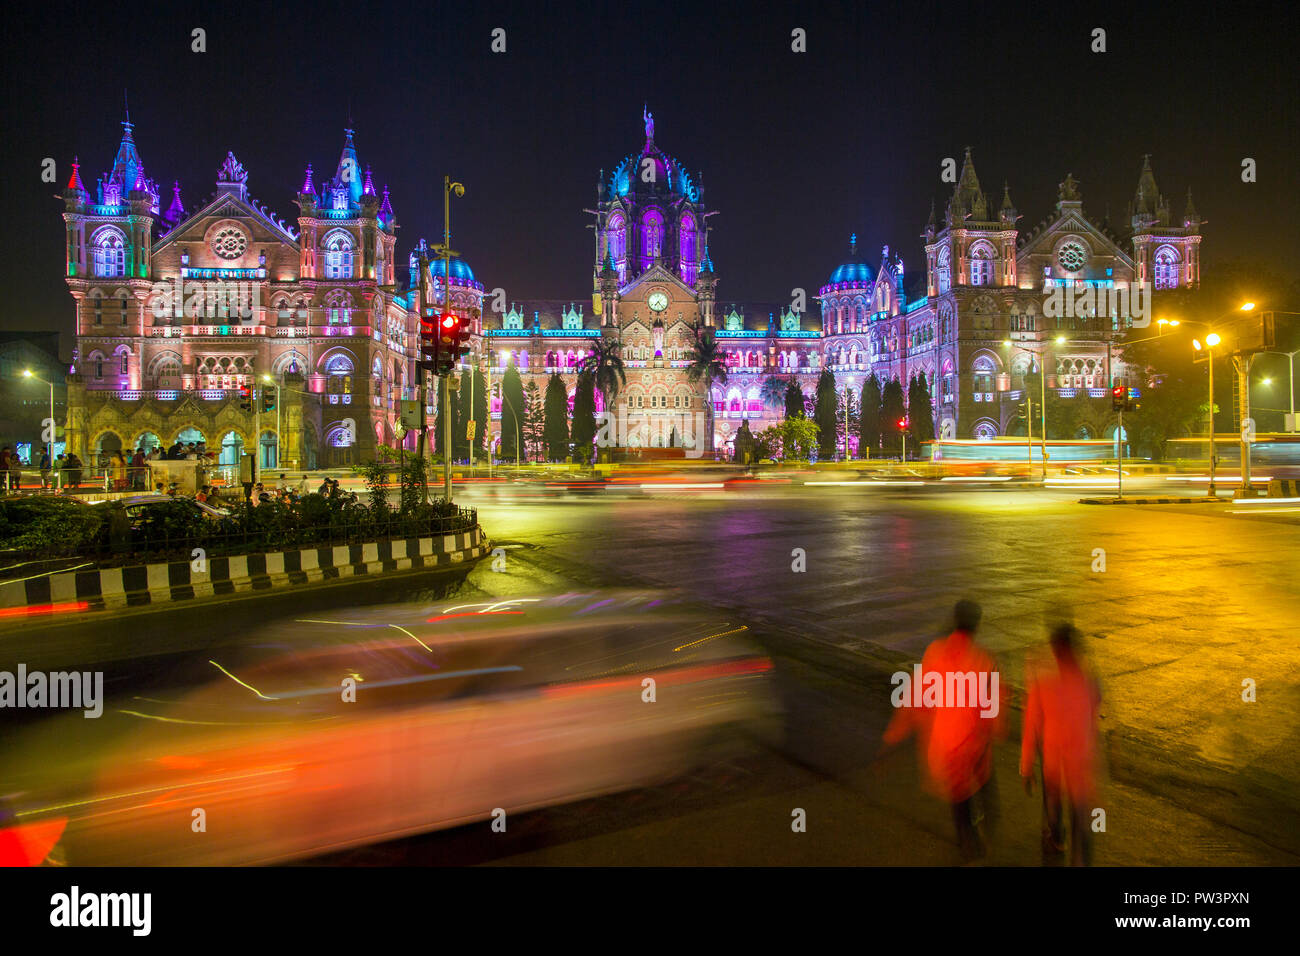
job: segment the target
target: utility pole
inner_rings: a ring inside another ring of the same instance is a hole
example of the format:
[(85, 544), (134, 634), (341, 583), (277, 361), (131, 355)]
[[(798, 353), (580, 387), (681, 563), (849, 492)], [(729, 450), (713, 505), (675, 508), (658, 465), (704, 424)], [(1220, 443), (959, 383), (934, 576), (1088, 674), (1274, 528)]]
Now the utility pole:
[(1032, 477), (1032, 401), (1028, 389), (1026, 389), (1026, 408), (1027, 450), (1029, 470), (1030, 477)]
[[(451, 312), (450, 287), (451, 272), (450, 261), (455, 254), (450, 246), (450, 198), (453, 190), (458, 197), (463, 197), (465, 190), (463, 184), (451, 182), (450, 176), (444, 176), (444, 242), (434, 250), (441, 253), (444, 263), (443, 314)], [(444, 420), (444, 497), (449, 504), (452, 499), (452, 478), (451, 463), (453, 430), (451, 420), (450, 395), (450, 375), (454, 373), (455, 365), (451, 363), (440, 377), (442, 412)]]
[(1217, 498), (1215, 479), (1217, 459), (1215, 446), (1213, 363), (1213, 346), (1207, 346), (1208, 354), (1209, 390), (1208, 413), (1209, 437), (1209, 481), (1208, 496)]
[(1250, 424), (1249, 373), (1253, 356), (1248, 353), (1233, 358), (1239, 377), (1240, 407), (1240, 422), (1241, 428), (1240, 441), (1241, 487), (1238, 497), (1250, 497), (1252, 492), (1251, 479), (1251, 450), (1248, 435), (1252, 430)]
[[(423, 342), (423, 335), (420, 337), (420, 360), (417, 364), (417, 397), (419, 404), (417, 455), (420, 462), (422, 485), (422, 503), (427, 505), (429, 501), (427, 467), (425, 456), (425, 448), (428, 425), (427, 418), (427, 400), (428, 384), (427, 371), (424, 367)], [(430, 299), (428, 276), (428, 260), (422, 248), (419, 253), (420, 311), (420, 320), (422, 329)]]
[(1122, 482), (1124, 451), (1124, 443), (1125, 437), (1123, 423), (1123, 410), (1122, 407), (1118, 412), (1118, 421), (1116, 434), (1117, 446), (1117, 459), (1118, 463), (1117, 472), (1117, 479), (1118, 483), (1117, 492), (1117, 497), (1122, 499)]

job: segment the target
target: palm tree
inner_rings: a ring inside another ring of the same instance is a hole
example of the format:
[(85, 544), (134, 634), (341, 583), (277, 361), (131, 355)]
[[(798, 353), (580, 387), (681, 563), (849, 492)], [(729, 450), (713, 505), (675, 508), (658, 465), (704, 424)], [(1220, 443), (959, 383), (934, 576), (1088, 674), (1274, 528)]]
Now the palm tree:
[(704, 384), (707, 428), (707, 451), (711, 454), (713, 450), (714, 426), (713, 422), (714, 408), (712, 397), (712, 387), (714, 383), (726, 384), (727, 374), (722, 352), (717, 343), (713, 329), (698, 322), (693, 326), (694, 345), (686, 357), (690, 363), (687, 370), (687, 377), (693, 384)]
[(789, 386), (789, 380), (781, 378), (774, 373), (769, 373), (764, 379), (760, 391), (760, 397), (766, 409), (784, 409), (786, 396)]
[(602, 337), (594, 342), (592, 351), (583, 359), (581, 369), (593, 375), (595, 388), (603, 395), (606, 412), (612, 413), (615, 399), (621, 388), (626, 385), (625, 367), (621, 355), (621, 341), (617, 338), (606, 338)]

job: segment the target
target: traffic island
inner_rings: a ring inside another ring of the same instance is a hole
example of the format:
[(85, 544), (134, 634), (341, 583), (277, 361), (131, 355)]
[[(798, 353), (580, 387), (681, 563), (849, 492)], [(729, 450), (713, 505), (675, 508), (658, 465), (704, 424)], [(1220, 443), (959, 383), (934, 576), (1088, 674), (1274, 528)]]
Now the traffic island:
[(221, 595), (289, 588), (333, 579), (447, 567), (482, 558), (491, 544), (477, 523), (471, 529), (442, 535), (381, 540), (343, 545), (215, 557), (202, 561), (175, 561), (43, 575), (25, 580), (0, 583), (0, 618), (19, 618), (67, 612), (93, 611), (191, 600)]
[(1152, 505), (1175, 504), (1210, 503), (1220, 503), (1231, 500), (1214, 496), (1196, 497), (1161, 496), (1163, 497), (1099, 497), (1078, 499), (1078, 503), (1096, 505), (1137, 504)]

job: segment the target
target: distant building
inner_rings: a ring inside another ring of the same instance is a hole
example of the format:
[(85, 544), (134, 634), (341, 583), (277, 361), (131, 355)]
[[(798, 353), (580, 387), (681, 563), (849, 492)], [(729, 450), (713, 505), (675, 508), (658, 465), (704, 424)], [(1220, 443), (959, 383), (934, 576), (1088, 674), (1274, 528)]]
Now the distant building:
[[(66, 418), (68, 364), (59, 358), (60, 335), (56, 331), (0, 331), (0, 444), (7, 444), (13, 449), (22, 448), (33, 463), (38, 462), (44, 446), (45, 421), (51, 416), (49, 384), (53, 384), (53, 416), (59, 427), (55, 453), (62, 442), (62, 425)], [(28, 371), (33, 374), (30, 378), (23, 374)]]

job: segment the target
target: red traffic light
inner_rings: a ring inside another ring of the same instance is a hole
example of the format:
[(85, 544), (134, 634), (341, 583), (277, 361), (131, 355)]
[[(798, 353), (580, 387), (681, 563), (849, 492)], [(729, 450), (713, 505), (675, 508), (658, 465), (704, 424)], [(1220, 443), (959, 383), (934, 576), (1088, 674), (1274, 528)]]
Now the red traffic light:
[(453, 329), (457, 327), (458, 323), (457, 317), (451, 313), (444, 313), (441, 317), (441, 324), (444, 329)]
[(897, 426), (900, 430), (906, 428), (909, 421), (905, 418), (897, 421)]

